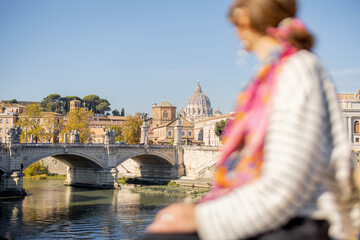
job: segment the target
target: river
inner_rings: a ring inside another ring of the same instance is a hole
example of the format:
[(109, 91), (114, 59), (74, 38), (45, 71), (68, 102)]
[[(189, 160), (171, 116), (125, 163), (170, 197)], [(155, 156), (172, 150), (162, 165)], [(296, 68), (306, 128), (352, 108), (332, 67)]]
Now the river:
[(28, 194), (25, 198), (0, 198), (0, 239), (137, 239), (142, 236), (145, 231), (146, 227), (153, 219), (157, 211), (168, 204), (179, 201), (179, 199), (148, 195), (141, 193), (133, 193), (129, 190), (133, 185), (123, 186), (121, 190), (103, 190), (64, 186), (62, 180), (46, 180), (44, 181), (24, 180), (24, 188)]

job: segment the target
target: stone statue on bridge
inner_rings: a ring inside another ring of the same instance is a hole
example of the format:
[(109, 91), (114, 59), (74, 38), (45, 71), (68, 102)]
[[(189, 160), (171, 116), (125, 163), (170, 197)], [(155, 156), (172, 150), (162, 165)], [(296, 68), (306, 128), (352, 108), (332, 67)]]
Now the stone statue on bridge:
[(6, 133), (7, 141), (10, 144), (19, 144), (20, 142), (20, 135), (22, 134), (22, 130), (21, 128), (17, 126), (12, 126), (14, 127), (9, 128)]
[(108, 145), (111, 144), (115, 144), (115, 142), (116, 132), (114, 130), (106, 129), (105, 132), (105, 138), (104, 143)]
[(75, 129), (71, 131), (70, 136), (70, 143), (75, 144), (81, 143), (80, 142), (80, 134), (78, 130)]

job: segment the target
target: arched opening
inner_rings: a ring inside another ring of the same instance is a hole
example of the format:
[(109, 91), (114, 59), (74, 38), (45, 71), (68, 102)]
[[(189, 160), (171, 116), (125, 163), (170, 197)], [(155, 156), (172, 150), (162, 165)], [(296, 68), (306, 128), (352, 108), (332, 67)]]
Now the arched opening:
[(165, 111), (163, 113), (163, 118), (168, 118), (168, 113), (169, 112)]
[(89, 157), (84, 156), (80, 154), (68, 154), (60, 153), (58, 154), (54, 153), (47, 156), (45, 155), (30, 159), (24, 158), (21, 165), (22, 171), (25, 175), (24, 181), (30, 181), (34, 180), (33, 178), (27, 179), (27, 177), (36, 177), (36, 179), (54, 179), (63, 180), (65, 185), (101, 188), (109, 188), (114, 187), (112, 183), (97, 181), (100, 179), (107, 179), (106, 175), (112, 173), (104, 171), (104, 167), (99, 163)]
[(119, 177), (135, 177), (140, 178), (161, 179), (173, 179), (177, 177), (176, 169), (175, 169), (174, 165), (164, 158), (156, 155), (146, 154), (142, 154), (144, 155), (139, 155), (131, 157), (119, 162), (117, 166), (119, 173)]
[(202, 128), (199, 132), (198, 139), (199, 141), (203, 141), (204, 136), (204, 132)]
[(356, 134), (360, 134), (360, 132), (359, 121), (355, 121), (354, 124), (354, 133)]

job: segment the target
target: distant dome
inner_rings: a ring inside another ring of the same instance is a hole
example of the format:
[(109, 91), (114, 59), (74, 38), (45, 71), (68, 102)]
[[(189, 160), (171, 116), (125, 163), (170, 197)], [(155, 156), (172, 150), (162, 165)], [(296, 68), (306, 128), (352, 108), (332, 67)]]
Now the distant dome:
[(214, 114), (215, 116), (219, 116), (222, 115), (221, 111), (219, 109), (218, 107)]
[(185, 108), (186, 118), (187, 119), (193, 122), (194, 121), (203, 119), (207, 117), (213, 116), (210, 100), (202, 91), (199, 82), (196, 88), (196, 89), (196, 90), (189, 98)]

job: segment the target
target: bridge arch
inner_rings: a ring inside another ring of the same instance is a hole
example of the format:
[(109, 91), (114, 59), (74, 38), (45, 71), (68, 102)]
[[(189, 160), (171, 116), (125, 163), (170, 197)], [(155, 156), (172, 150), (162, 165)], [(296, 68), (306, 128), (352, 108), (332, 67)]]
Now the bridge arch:
[(149, 154), (145, 153), (132, 153), (134, 154), (127, 155), (117, 160), (116, 167), (123, 163), (124, 162), (130, 159), (132, 159), (139, 163), (140, 164), (165, 164), (169, 165), (174, 166), (174, 161), (168, 158), (168, 157), (158, 153), (153, 153)]
[(121, 158), (117, 161), (116, 166), (119, 169), (120, 166), (128, 160), (133, 160), (139, 167), (135, 174), (139, 177), (146, 178), (172, 179), (177, 178), (178, 174), (176, 170), (178, 170), (173, 160), (169, 159), (168, 157), (158, 153), (133, 153), (135, 154), (128, 155)]
[(22, 163), (23, 169), (25, 169), (30, 166), (30, 165), (48, 157), (52, 157), (62, 162), (71, 167), (84, 167), (91, 168), (102, 169), (105, 167), (97, 160), (92, 157), (82, 153), (76, 152), (65, 154), (63, 153), (65, 152), (50, 152), (52, 153), (47, 153), (33, 157), (28, 159), (27, 156), (24, 157)]

